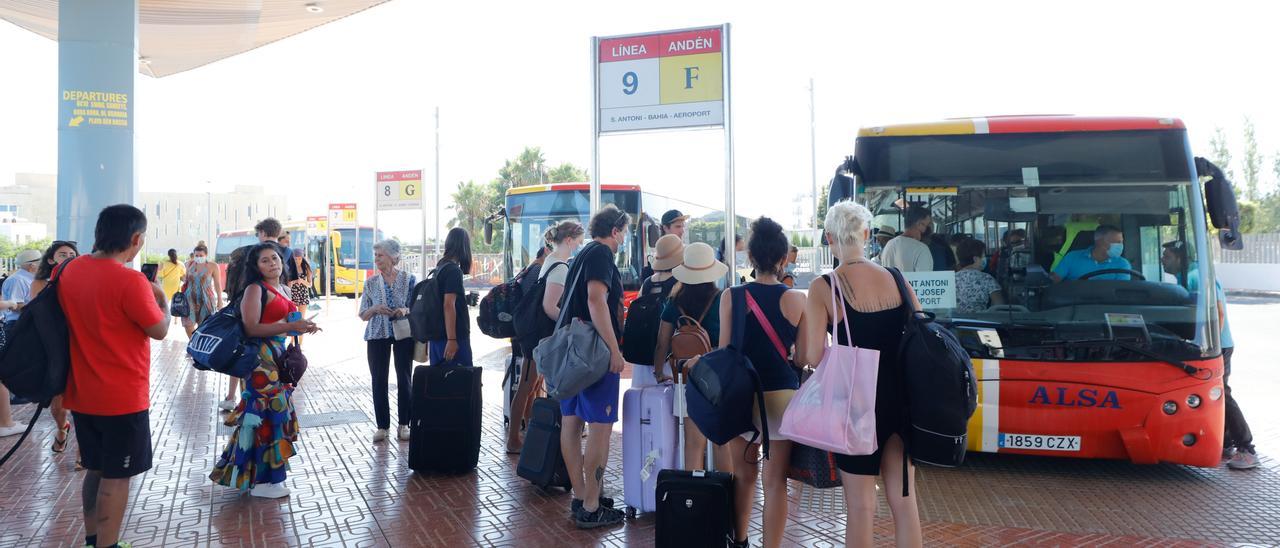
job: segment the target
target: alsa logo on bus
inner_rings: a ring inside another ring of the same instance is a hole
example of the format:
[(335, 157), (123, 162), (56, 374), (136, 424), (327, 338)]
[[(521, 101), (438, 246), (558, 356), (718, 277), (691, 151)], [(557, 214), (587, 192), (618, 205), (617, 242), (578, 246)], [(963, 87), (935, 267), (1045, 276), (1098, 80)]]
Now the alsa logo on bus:
[(1117, 392), (1113, 390), (1107, 390), (1099, 400), (1100, 390), (1089, 388), (1084, 388), (1072, 391), (1065, 387), (1055, 387), (1052, 393), (1047, 386), (1037, 386), (1028, 404), (1061, 406), (1121, 409)]

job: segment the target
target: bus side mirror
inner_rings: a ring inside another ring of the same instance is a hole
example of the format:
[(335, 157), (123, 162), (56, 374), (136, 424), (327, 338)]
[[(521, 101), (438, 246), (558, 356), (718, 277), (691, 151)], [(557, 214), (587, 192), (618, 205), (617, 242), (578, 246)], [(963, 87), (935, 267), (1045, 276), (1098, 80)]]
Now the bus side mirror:
[(487, 246), (492, 245), (493, 241), (493, 237), (494, 229), (493, 224), (491, 220), (486, 220), (483, 229), (483, 233), (484, 241)]
[(1219, 239), (1222, 249), (1237, 250), (1243, 249), (1243, 242), (1239, 233), (1240, 217), (1237, 202), (1230, 182), (1218, 166), (1203, 158), (1196, 158), (1195, 162), (1198, 176), (1210, 178), (1203, 184), (1206, 203), (1206, 209), (1213, 227), (1219, 229)]
[(661, 234), (658, 226), (649, 222), (646, 229), (647, 239), (647, 245), (651, 247), (656, 245), (657, 240), (661, 237)]

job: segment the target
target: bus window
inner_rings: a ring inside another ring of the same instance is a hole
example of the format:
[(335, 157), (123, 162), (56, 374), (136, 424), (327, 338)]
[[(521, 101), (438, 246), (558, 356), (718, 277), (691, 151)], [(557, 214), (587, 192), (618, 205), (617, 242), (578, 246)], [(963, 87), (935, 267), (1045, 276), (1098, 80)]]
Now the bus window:
[[(1066, 340), (1106, 338), (1110, 323), (1120, 318), (1140, 318), (1153, 341), (1159, 341), (1169, 354), (1186, 360), (1200, 356), (1196, 327), (1202, 324), (1192, 292), (1197, 289), (1195, 276), (1183, 276), (1181, 282), (1163, 272), (1160, 260), (1162, 245), (1170, 241), (1186, 242), (1188, 270), (1198, 262), (1192, 231), (1177, 219), (1190, 200), (1187, 185), (1126, 185), (1021, 189), (960, 188), (956, 194), (923, 197), (933, 213), (936, 230), (948, 238), (982, 216), (987, 228), (973, 235), (988, 246), (975, 265), (957, 265), (958, 271), (906, 272), (924, 308), (946, 321), (975, 320), (1005, 324), (1041, 326), (1013, 340), (1029, 344), (1045, 338)], [(878, 221), (900, 215), (901, 188), (869, 189), (866, 195)], [(1104, 245), (1095, 242), (1098, 227), (1113, 226), (1122, 233), (1123, 249), (1118, 259), (1108, 259)], [(1025, 244), (1015, 248), (1003, 247), (1002, 235), (1020, 229), (1026, 232)], [(1069, 272), (1065, 264), (1075, 260), (1099, 265), (1090, 272)], [(1055, 269), (1069, 279), (1054, 283)], [(988, 268), (981, 268), (982, 258), (988, 258)], [(960, 207), (965, 203), (980, 204), (974, 207)]]

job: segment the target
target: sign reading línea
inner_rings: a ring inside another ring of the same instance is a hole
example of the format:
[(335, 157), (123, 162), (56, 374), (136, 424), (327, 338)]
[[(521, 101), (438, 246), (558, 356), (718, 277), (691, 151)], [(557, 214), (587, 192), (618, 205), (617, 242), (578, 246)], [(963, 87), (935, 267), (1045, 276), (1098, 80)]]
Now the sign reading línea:
[(601, 38), (596, 60), (600, 133), (610, 132), (724, 125), (724, 88), (722, 27), (629, 36)]
[(421, 208), (422, 170), (405, 171), (377, 172), (377, 210), (413, 210)]

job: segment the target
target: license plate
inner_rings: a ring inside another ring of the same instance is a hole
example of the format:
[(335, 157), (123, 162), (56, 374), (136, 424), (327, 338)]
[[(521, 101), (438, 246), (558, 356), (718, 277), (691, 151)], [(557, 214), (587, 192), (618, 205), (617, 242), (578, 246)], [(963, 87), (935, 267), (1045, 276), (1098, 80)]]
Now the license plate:
[(1058, 451), (1077, 452), (1081, 450), (1081, 436), (1067, 436), (1000, 433), (998, 444), (1000, 448), (1015, 449)]

